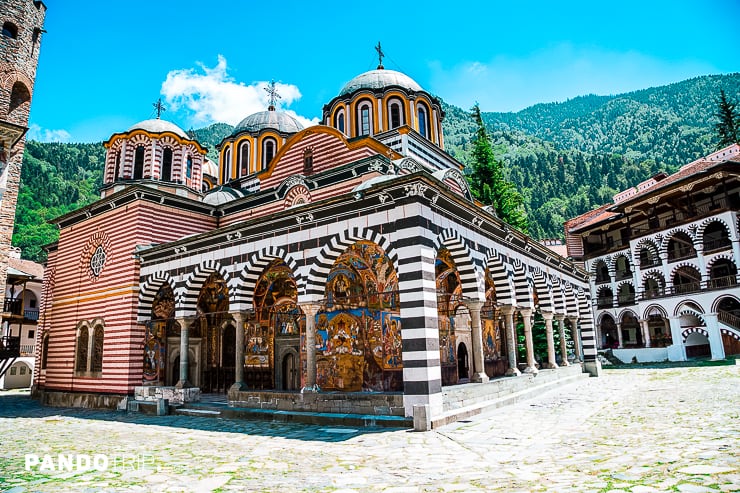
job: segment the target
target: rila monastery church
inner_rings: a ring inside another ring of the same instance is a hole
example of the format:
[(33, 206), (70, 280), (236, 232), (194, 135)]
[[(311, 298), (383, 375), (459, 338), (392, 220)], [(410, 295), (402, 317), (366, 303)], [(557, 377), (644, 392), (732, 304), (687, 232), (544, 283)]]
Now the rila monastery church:
[[(717, 359), (740, 351), (740, 298), (737, 269), (740, 253), (738, 145), (685, 166), (673, 176), (660, 175), (618, 195), (614, 202), (566, 223), (567, 258), (505, 223), (471, 195), (462, 164), (445, 152), (442, 103), (404, 73), (383, 68), (381, 46), (378, 68), (352, 77), (323, 108), (320, 124), (306, 128), (277, 106), (274, 83), (268, 88), (270, 103), (266, 110), (246, 116), (217, 147), (218, 162), (207, 159), (208, 149), (175, 124), (158, 117), (133, 124), (108, 138), (100, 200), (54, 220), (60, 239), (50, 245), (36, 317), (33, 395), (49, 406), (125, 407), (132, 401), (188, 405), (205, 393), (226, 395), (230, 406), (304, 412), (335, 412), (408, 417), (426, 421), (425, 430), (475, 395), (495, 394), (499, 382), (545, 381), (553, 375), (600, 374), (600, 349), (627, 360), (656, 361), (706, 357)], [(1, 83), (0, 156), (13, 178), (18, 175), (45, 6), (32, 0), (11, 0), (13, 21), (5, 21)], [(19, 343), (4, 315), (0, 360), (17, 357)], [(18, 61), (7, 50), (16, 44), (32, 57), (22, 61), (33, 73), (13, 68)], [(535, 335), (546, 340), (545, 349), (535, 352)], [(9, 245), (0, 245), (0, 260), (8, 256)]]
[[(342, 400), (344, 410), (411, 415), (415, 405), (426, 406), (431, 417), (443, 412), (442, 388), (460, 383), (477, 382), (569, 364), (565, 332), (574, 336), (570, 360), (594, 374), (598, 374), (588, 278), (583, 270), (499, 219), (472, 198), (461, 164), (444, 152), (441, 104), (409, 77), (381, 66), (352, 78), (324, 107), (321, 124), (307, 128), (271, 104), (267, 110), (246, 116), (220, 144), (218, 165), (206, 159), (206, 149), (177, 126), (162, 119), (145, 120), (109, 137), (101, 200), (57, 219), (61, 237), (48, 251), (35, 388), (45, 403), (107, 405), (127, 395), (139, 399), (167, 395), (172, 402), (196, 400), (200, 392), (228, 392), (229, 403), (257, 407), (273, 403), (295, 409), (325, 410)], [(536, 313), (547, 326), (547, 354), (535, 360), (531, 325)], [(526, 354), (518, 357), (516, 325), (523, 326)], [(563, 343), (555, 347), (553, 331)]]

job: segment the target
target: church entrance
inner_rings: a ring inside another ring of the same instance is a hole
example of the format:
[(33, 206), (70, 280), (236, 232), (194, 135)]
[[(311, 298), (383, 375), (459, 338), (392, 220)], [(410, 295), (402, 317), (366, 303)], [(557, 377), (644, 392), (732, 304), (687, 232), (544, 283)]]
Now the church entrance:
[(448, 249), (440, 248), (435, 263), (437, 298), (440, 360), (442, 385), (452, 385), (457, 384), (460, 378), (456, 343), (455, 324), (454, 316), (457, 311), (458, 307), (462, 305), (462, 284), (454, 261)]
[(458, 347), (457, 353), (458, 367), (458, 375), (460, 380), (469, 379), (469, 358), (467, 349), (465, 344), (461, 343)]
[(282, 372), (282, 390), (294, 391), (300, 389), (300, 379), (298, 363), (298, 358), (292, 353), (288, 353), (283, 357)]
[(234, 381), (235, 363), (235, 329), (233, 320), (228, 312), (229, 308), (229, 293), (225, 280), (216, 272), (209, 275), (200, 291), (196, 307), (196, 318), (190, 328), (191, 337), (200, 337), (202, 358), (203, 363), (200, 378), (200, 388), (203, 393), (226, 393)]

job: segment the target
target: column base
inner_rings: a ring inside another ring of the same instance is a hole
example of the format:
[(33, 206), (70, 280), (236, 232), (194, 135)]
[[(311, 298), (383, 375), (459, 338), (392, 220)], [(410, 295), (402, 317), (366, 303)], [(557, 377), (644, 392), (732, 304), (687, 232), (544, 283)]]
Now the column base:
[(300, 392), (303, 394), (304, 393), (317, 393), (321, 391), (320, 387), (318, 385), (314, 384), (313, 386), (306, 386), (302, 388)]
[(191, 383), (186, 380), (180, 380), (176, 383), (175, 388), (180, 389), (188, 388), (192, 388), (193, 386)]
[(475, 373), (471, 375), (470, 381), (474, 383), (484, 383), (489, 381), (489, 377), (484, 373)]
[(517, 377), (521, 375), (521, 372), (516, 368), (510, 368), (506, 371), (505, 376), (512, 376)]
[(557, 363), (551, 362), (547, 362), (543, 364), (543, 368), (548, 369), (555, 369), (559, 368), (559, 365)]
[(532, 366), (527, 366), (523, 371), (523, 373), (528, 374), (536, 375), (540, 372), (539, 371), (536, 367)]
[(560, 364), (559, 366), (564, 367), (570, 366), (570, 364), (567, 360), (563, 360)]
[(247, 389), (243, 382), (236, 382), (229, 388), (228, 393), (235, 392), (239, 392)]

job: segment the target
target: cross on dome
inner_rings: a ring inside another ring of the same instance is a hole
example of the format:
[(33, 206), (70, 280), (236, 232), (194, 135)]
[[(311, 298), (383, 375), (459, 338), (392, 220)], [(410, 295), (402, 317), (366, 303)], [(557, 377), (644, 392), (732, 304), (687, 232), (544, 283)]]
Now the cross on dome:
[(282, 98), (278, 93), (276, 87), (276, 83), (273, 79), (264, 90), (268, 93), (269, 97), (269, 102), (268, 111), (275, 111), (275, 105), (278, 99)]
[(157, 119), (160, 119), (161, 113), (165, 112), (166, 108), (163, 104), (161, 98), (159, 98), (153, 105), (157, 113)]
[(375, 50), (377, 51), (379, 59), (379, 64), (377, 68), (379, 70), (384, 69), (384, 67), (382, 63), (382, 60), (385, 55), (382, 50), (380, 41), (379, 41), (377, 46), (375, 46)]

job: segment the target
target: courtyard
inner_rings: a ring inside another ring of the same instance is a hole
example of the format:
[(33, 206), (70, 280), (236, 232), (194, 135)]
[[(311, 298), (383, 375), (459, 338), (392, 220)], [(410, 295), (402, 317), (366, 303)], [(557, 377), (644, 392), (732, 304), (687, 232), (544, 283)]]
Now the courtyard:
[(13, 492), (94, 491), (378, 491), (389, 492), (466, 491), (621, 491), (639, 493), (658, 491), (706, 492), (740, 490), (740, 366), (730, 364), (606, 369), (601, 378), (582, 379), (529, 400), (495, 410), (429, 432), (302, 425), (200, 417), (131, 415), (120, 412), (41, 407), (24, 392), (0, 392), (0, 490)]

